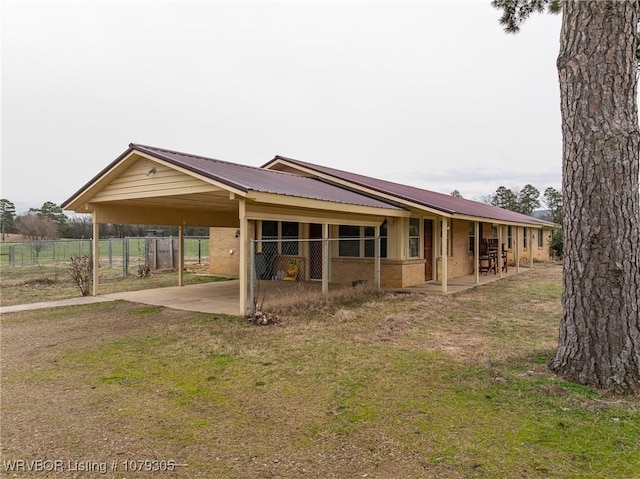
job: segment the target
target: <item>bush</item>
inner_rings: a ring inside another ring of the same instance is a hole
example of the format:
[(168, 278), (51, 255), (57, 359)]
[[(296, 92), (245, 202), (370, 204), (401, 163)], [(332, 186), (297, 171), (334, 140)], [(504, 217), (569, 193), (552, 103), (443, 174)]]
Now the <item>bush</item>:
[(562, 258), (563, 254), (563, 231), (561, 228), (554, 230), (551, 239), (549, 243), (549, 247), (553, 250), (555, 258)]
[(74, 281), (79, 288), (82, 296), (88, 296), (90, 293), (92, 281), (93, 263), (91, 256), (86, 254), (81, 255), (75, 255), (70, 257), (70, 273)]

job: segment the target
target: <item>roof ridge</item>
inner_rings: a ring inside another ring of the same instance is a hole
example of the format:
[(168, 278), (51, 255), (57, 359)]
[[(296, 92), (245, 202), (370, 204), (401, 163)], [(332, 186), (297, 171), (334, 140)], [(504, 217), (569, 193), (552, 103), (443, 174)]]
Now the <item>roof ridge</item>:
[[(361, 187), (367, 188), (379, 193), (391, 194), (391, 196), (397, 196), (397, 194), (386, 191), (383, 185), (375, 185), (370, 183), (371, 181), (382, 183), (388, 185), (393, 185), (402, 189), (408, 189), (418, 193), (425, 193), (431, 195), (436, 195), (446, 202), (453, 202), (459, 204), (466, 204), (470, 209), (472, 206), (482, 208), (486, 207), (503, 211), (508, 215), (515, 215), (519, 216), (523, 223), (526, 218), (526, 223), (545, 225), (547, 222), (531, 215), (524, 214), (479, 201), (463, 198), (454, 197), (448, 194), (422, 188), (417, 186), (409, 185), (336, 168), (312, 163), (285, 156), (277, 155), (274, 158), (263, 166), (264, 167), (273, 162), (279, 160), (290, 162), (299, 166), (308, 168), (317, 173), (331, 176), (339, 180), (354, 184)], [(431, 207), (450, 213), (464, 213), (457, 208), (451, 210), (452, 206), (440, 205), (431, 205)], [(483, 216), (476, 212), (464, 214)], [(513, 221), (518, 221), (515, 217)], [(425, 202), (424, 205), (428, 206)]]
[(218, 159), (184, 152), (175, 150), (134, 143), (130, 143), (129, 147), (134, 149), (138, 147), (144, 149), (180, 155), (197, 159), (221, 163), (237, 166), (253, 170), (264, 172), (266, 171), (270, 173), (284, 175), (306, 178), (306, 176), (293, 173), (267, 169), (260, 167)]

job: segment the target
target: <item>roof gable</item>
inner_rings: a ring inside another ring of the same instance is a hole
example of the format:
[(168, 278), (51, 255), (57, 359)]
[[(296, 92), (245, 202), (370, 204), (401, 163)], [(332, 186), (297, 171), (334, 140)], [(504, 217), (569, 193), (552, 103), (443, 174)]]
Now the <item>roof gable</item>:
[[(395, 210), (401, 209), (379, 199), (370, 197), (314, 178), (228, 162), (216, 159), (132, 143), (128, 149), (69, 199), (63, 203), (62, 207), (76, 207), (81, 203), (95, 199), (97, 195), (103, 195), (105, 200), (111, 198), (102, 191), (108, 189), (112, 191), (118, 187), (110, 182), (119, 183), (118, 178), (124, 168), (134, 155), (138, 154), (158, 161), (172, 169), (176, 169), (184, 173), (180, 181), (185, 181), (184, 177), (191, 176), (200, 180), (199, 185), (205, 184), (212, 188), (224, 189), (245, 197), (251, 192), (256, 192), (337, 203)], [(164, 184), (168, 189), (172, 186)], [(78, 201), (82, 197), (86, 201)]]

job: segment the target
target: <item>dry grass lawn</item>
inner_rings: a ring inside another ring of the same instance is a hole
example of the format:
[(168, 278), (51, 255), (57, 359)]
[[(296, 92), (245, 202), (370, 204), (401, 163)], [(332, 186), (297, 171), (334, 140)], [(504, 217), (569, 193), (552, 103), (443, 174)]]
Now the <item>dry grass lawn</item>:
[[(276, 325), (259, 327), (239, 318), (214, 316), (120, 302), (3, 315), (2, 322), (2, 477), (57, 477), (314, 478), (543, 478), (640, 477), (640, 423), (638, 398), (613, 397), (559, 380), (548, 373), (546, 363), (553, 352), (560, 313), (560, 267), (542, 267), (524, 274), (456, 295), (369, 295), (347, 304), (311, 311), (295, 308)], [(7, 472), (15, 460), (63, 461), (59, 473)], [(72, 471), (74, 464), (105, 464), (107, 473)], [(147, 471), (139, 469), (168, 467), (162, 460), (180, 463), (174, 471)]]

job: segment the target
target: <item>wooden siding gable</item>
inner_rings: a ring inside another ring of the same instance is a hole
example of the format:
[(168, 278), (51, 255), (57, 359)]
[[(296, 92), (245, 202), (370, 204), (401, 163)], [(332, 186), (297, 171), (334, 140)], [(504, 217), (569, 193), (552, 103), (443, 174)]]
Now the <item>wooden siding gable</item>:
[(171, 196), (222, 191), (219, 187), (160, 163), (141, 158), (137, 158), (125, 169), (114, 178), (90, 200), (94, 202), (117, 201), (121, 200)]

